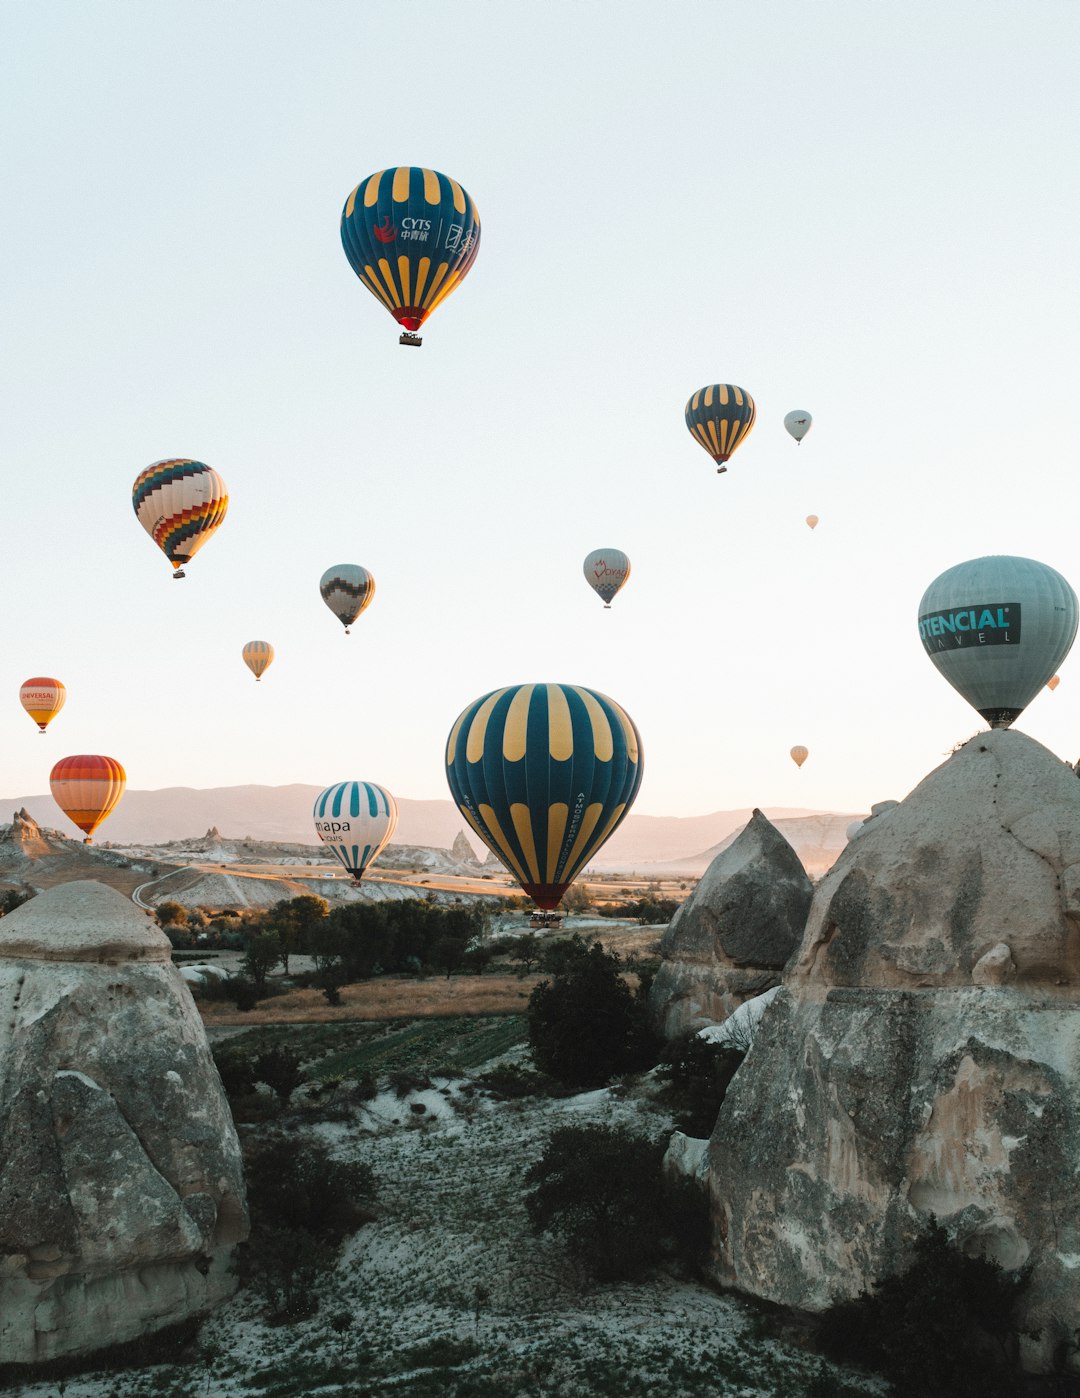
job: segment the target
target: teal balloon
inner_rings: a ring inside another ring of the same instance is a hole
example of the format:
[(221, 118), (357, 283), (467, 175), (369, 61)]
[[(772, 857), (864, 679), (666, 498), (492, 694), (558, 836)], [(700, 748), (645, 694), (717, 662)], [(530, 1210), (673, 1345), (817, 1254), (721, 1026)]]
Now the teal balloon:
[(472, 828), (542, 909), (553, 911), (572, 882), (629, 813), (642, 781), (641, 737), (629, 715), (609, 697), (578, 685), (542, 683), (510, 686), (478, 698), (460, 714), (447, 738), (446, 773), (453, 799)]
[(940, 673), (994, 728), (1008, 728), (1057, 670), (1076, 639), (1079, 605), (1073, 588), (1055, 569), (1034, 560), (1015, 556), (989, 556), (960, 563), (940, 575), (926, 590), (919, 607), (919, 635), (926, 652)]

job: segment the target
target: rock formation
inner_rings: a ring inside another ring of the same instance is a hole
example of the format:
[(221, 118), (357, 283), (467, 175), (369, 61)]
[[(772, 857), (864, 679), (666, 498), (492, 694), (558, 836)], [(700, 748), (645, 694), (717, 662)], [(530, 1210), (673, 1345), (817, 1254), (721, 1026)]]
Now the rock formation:
[(463, 831), (459, 831), (455, 837), (451, 850), (451, 858), (459, 863), (474, 865), (479, 864), (472, 846)]
[(229, 1267), (233, 1247), (247, 1234), (240, 1150), (229, 1111), (198, 1014), (159, 929), (116, 890), (84, 880), (54, 887), (0, 920), (0, 1363), (26, 1363), (92, 1351), (181, 1321), (207, 1310), (236, 1288)]
[(650, 994), (650, 1015), (666, 1038), (724, 1020), (740, 1003), (779, 983), (780, 973), (801, 937), (812, 895), (812, 885), (792, 847), (758, 809), (736, 840), (715, 858), (688, 899), (679, 909), (661, 940), (662, 963)]
[(1077, 1366), (1075, 1334), (1080, 1305), (1080, 1196), (1075, 1185), (1080, 1139), (1080, 785), (1069, 767), (1019, 731), (993, 731), (974, 737), (899, 804), (876, 815), (816, 889), (801, 948), (721, 1108), (709, 1151), (716, 1271), (723, 1280), (774, 1302), (814, 1311), (857, 1293), (908, 1264), (913, 1239), (934, 1213), (961, 1249), (1032, 1270), (1016, 1318), (1020, 1330), (1039, 1333), (1020, 1342), (1026, 1368), (1044, 1372), (1066, 1351)]

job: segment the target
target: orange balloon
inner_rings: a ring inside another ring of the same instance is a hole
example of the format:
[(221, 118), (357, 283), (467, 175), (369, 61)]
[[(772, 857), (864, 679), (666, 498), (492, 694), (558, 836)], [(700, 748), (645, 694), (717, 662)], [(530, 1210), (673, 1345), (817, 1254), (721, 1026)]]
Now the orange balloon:
[(797, 745), (790, 750), (790, 755), (795, 764), (800, 768), (806, 760), (809, 754), (808, 750), (805, 746)]
[(77, 755), (63, 758), (55, 764), (50, 775), (52, 797), (73, 823), (85, 832), (85, 844), (92, 843), (91, 835), (117, 805), (126, 787), (126, 774), (121, 764), (111, 757), (96, 755)]
[(1060, 683), (1060, 677), (1055, 674), (1047, 682), (1047, 688), (1052, 691), (1056, 690), (1056, 689)]
[(38, 726), (41, 733), (45, 733), (48, 724), (63, 707), (66, 699), (66, 689), (62, 682), (55, 678), (38, 676), (25, 680), (20, 689), (20, 703)]
[(819, 521), (819, 517), (812, 514), (806, 517), (805, 522), (811, 530), (815, 529)]

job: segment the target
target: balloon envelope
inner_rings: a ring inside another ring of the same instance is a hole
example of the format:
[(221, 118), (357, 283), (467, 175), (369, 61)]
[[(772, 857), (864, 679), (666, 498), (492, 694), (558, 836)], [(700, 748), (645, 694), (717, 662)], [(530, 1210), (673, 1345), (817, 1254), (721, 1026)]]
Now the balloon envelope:
[(724, 464), (752, 430), (756, 415), (754, 400), (745, 390), (733, 384), (713, 384), (701, 388), (690, 397), (685, 408), (685, 422), (690, 433), (718, 464), (719, 471), (727, 469)]
[(990, 556), (961, 563), (947, 570), (929, 585), (919, 606), (919, 634), (924, 648), (938, 670), (993, 728), (1008, 727), (1048, 681), (1069, 652), (1077, 631), (1078, 602), (1071, 585), (1053, 568), (1022, 556)]
[(250, 641), (243, 646), (242, 655), (244, 662), (254, 675), (257, 682), (273, 661), (275, 654), (273, 646), (269, 643), (264, 641)]
[(516, 685), (492, 692), (471, 703), (454, 722), (446, 748), (446, 773), (452, 796), (472, 828), (542, 909), (553, 910), (578, 873), (589, 862), (629, 812), (641, 783), (643, 758), (640, 737), (631, 719), (613, 699), (581, 686), (549, 683)]
[(1047, 688), (1054, 692), (1060, 683), (1060, 677), (1055, 674), (1047, 681)]
[(398, 821), (398, 809), (395, 799), (384, 787), (365, 781), (345, 781), (326, 788), (315, 801), (313, 816), (316, 834), (358, 883), (366, 870), (391, 839)]
[(805, 522), (811, 530), (815, 529), (819, 521), (819, 517), (812, 514), (806, 517)]
[(790, 749), (790, 755), (792, 759), (799, 768), (804, 764), (809, 754), (808, 750), (805, 746), (797, 745)]
[(209, 539), (224, 519), (228, 505), (228, 493), (220, 474), (203, 463), (188, 459), (166, 459), (153, 464), (140, 473), (133, 486), (132, 501), (137, 518), (176, 570), (174, 576), (183, 576), (182, 568)]
[(340, 564), (327, 569), (320, 580), (320, 593), (325, 603), (344, 625), (347, 635), (351, 625), (370, 603), (375, 593), (374, 577), (360, 565)]
[(789, 434), (799, 443), (808, 432), (812, 424), (812, 415), (803, 410), (794, 410), (785, 414), (784, 425)]
[(628, 580), (630, 573), (630, 562), (626, 554), (617, 549), (597, 549), (588, 554), (583, 562), (583, 570), (586, 580), (607, 606)]
[(401, 166), (382, 170), (366, 178), (349, 195), (342, 214), (341, 237), (346, 256), (356, 276), (406, 331), (416, 332), (433, 310), (465, 279), (477, 256), (480, 238), (480, 222), (473, 200), (459, 184), (448, 176), (426, 168)]
[(62, 708), (66, 700), (66, 689), (62, 682), (53, 677), (38, 676), (25, 680), (20, 688), (20, 702), (24, 708), (39, 728), (40, 732), (44, 733), (49, 723)]
[(77, 755), (64, 758), (55, 764), (50, 775), (50, 786), (54, 800), (73, 822), (87, 837), (84, 843), (92, 843), (91, 836), (117, 805), (126, 787), (126, 774), (121, 764), (110, 757), (98, 755)]
[(846, 828), (846, 837), (849, 842), (858, 836), (865, 829), (865, 822), (862, 820), (856, 820), (849, 823)]

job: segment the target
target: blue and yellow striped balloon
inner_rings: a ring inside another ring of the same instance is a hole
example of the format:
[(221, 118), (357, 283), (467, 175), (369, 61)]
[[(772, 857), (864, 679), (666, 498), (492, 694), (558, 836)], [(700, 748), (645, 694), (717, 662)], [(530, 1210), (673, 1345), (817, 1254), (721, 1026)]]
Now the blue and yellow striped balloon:
[(516, 685), (495, 691), (471, 703), (458, 718), (449, 734), (445, 762), (452, 797), (473, 829), (542, 909), (553, 911), (576, 876), (596, 854), (625, 817), (636, 798), (642, 776), (642, 748), (637, 728), (625, 711), (609, 697), (580, 686), (549, 683)]
[(367, 868), (390, 841), (398, 821), (398, 807), (392, 795), (379, 785), (364, 781), (344, 781), (325, 789), (316, 800), (313, 811), (316, 834), (358, 883)]
[(757, 415), (753, 398), (743, 389), (733, 384), (713, 384), (701, 388), (692, 395), (685, 407), (686, 426), (695, 439), (713, 458), (718, 466), (718, 473), (726, 470), (726, 462), (752, 430)]
[(348, 197), (342, 214), (341, 235), (345, 253), (357, 277), (407, 332), (416, 332), (436, 307), (460, 284), (475, 262), (480, 240), (480, 222), (473, 200), (455, 180), (427, 168), (401, 166), (380, 171), (363, 180)]

